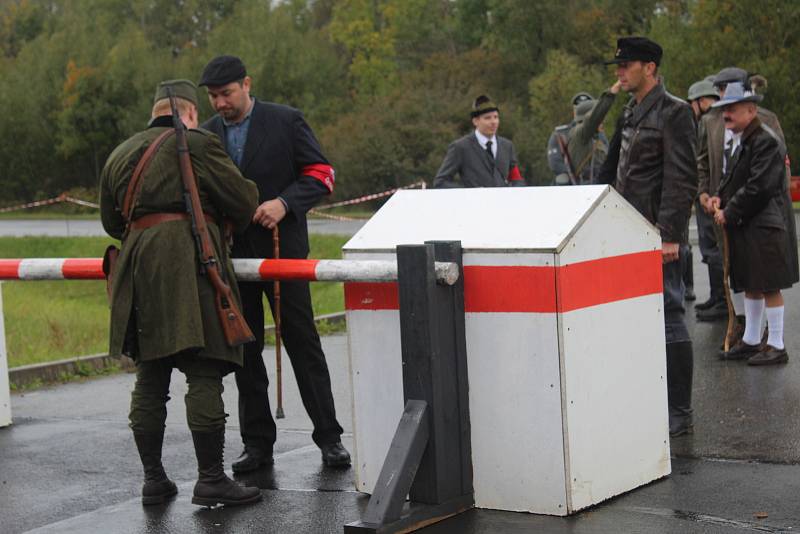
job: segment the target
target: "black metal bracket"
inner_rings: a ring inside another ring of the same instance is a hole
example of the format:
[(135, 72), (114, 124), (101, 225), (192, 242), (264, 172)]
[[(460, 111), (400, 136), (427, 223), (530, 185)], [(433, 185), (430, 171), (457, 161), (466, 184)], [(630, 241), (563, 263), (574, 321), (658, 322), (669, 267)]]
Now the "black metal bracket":
[(463, 289), (462, 276), (453, 286), (436, 284), (434, 261), (457, 263), (462, 274), (461, 242), (426, 242), (426, 245), (402, 245), (397, 247), (398, 275), (405, 407), (374, 490), (362, 520), (344, 525), (345, 534), (382, 534), (412, 532), (472, 508), (474, 504), (472, 474)]

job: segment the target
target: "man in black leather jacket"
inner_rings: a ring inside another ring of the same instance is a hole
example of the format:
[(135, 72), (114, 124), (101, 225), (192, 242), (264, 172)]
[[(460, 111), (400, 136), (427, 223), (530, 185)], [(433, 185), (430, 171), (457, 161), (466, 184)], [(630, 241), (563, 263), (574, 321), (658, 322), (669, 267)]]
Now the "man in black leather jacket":
[(689, 104), (667, 93), (658, 78), (658, 68), (663, 51), (657, 43), (642, 37), (619, 38), (615, 57), (606, 64), (617, 64), (616, 73), (622, 87), (633, 96), (624, 109), (621, 125), (620, 145), (615, 187), (638, 211), (660, 230), (662, 239), (665, 326), (670, 436), (692, 432), (691, 392), (693, 371), (693, 354), (691, 340), (684, 321), (683, 297), (685, 289), (682, 278), (684, 255), (680, 254), (680, 245), (687, 242), (687, 225), (697, 188), (697, 173), (695, 156), (693, 116)]

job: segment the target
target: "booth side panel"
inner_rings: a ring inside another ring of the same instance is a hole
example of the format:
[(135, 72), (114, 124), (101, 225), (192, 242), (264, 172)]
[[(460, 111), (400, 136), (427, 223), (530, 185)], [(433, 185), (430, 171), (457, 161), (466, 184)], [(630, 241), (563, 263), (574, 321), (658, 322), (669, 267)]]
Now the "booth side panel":
[(476, 313), (466, 316), (475, 497), (476, 507), (484, 508), (561, 515), (567, 514), (565, 482), (556, 314)]
[(668, 432), (664, 333), (660, 294), (568, 312), (563, 317), (568, 456), (570, 477), (571, 513), (670, 474), (670, 454)]
[(570, 239), (559, 255), (559, 264), (563, 266), (572, 263), (618, 256), (637, 252), (661, 249), (661, 242), (659, 232), (640, 215), (617, 193), (611, 190), (592, 211)]
[(395, 310), (363, 311), (349, 310), (347, 314), (352, 391), (354, 442), (354, 463), (357, 490), (368, 493), (372, 493), (404, 407), (402, 360), (400, 344), (399, 312)]
[(670, 474), (666, 392), (666, 365), (661, 280), (660, 235), (614, 191), (610, 191), (572, 237), (559, 256), (559, 298), (562, 306), (561, 325), (565, 399), (567, 456), (571, 513)]

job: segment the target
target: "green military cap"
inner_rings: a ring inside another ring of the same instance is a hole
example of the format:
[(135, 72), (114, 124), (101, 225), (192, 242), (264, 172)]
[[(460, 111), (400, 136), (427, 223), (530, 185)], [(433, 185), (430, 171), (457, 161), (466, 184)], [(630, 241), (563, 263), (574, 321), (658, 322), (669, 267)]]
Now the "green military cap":
[(714, 86), (713, 82), (704, 79), (691, 85), (688, 91), (687, 101), (693, 101), (703, 97), (710, 97), (719, 99), (719, 94)]
[(575, 108), (575, 121), (579, 122), (583, 121), (591, 112), (596, 102), (595, 100), (586, 100), (579, 103)]
[(198, 102), (197, 95), (197, 87), (194, 82), (186, 79), (165, 80), (158, 84), (154, 98), (154, 103), (158, 101), (170, 97), (166, 89), (171, 88), (174, 96), (188, 101), (197, 106)]
[(581, 103), (586, 101), (593, 100), (592, 95), (586, 92), (579, 92), (572, 97), (571, 102), (573, 107), (577, 107)]

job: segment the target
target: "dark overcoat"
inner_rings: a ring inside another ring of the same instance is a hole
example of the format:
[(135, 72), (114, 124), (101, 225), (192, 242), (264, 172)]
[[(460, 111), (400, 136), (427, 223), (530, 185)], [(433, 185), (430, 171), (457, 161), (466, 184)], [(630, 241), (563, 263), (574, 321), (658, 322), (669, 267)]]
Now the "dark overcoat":
[[(279, 223), (280, 253), (282, 258), (307, 258), (309, 247), (306, 212), (334, 189), (333, 171), (324, 155), (314, 134), (299, 110), (283, 105), (255, 100), (240, 169), (244, 176), (256, 183), (259, 193), (259, 203), (281, 197), (288, 205), (288, 213)], [(256, 224), (251, 224), (243, 235), (235, 237), (233, 257), (272, 258), (272, 231)], [(201, 125), (216, 134), (224, 145), (226, 139), (223, 120), (218, 114)]]
[[(228, 347), (214, 306), (215, 292), (205, 276), (199, 273), (197, 255), (189, 221), (177, 220), (130, 232), (122, 243), (120, 255), (115, 270), (111, 298), (110, 355), (127, 354), (144, 361), (165, 357), (186, 350), (197, 349), (199, 356), (223, 360), (242, 365), (242, 348)], [(203, 210), (220, 221), (227, 217), (239, 231), (248, 225), (257, 205), (256, 185), (243, 178), (215, 136), (204, 130), (189, 130), (187, 138)], [(100, 192), (101, 217), (104, 228), (112, 237), (121, 238), (125, 227), (121, 206), (135, 166), (151, 142), (171, 125), (171, 117), (157, 117), (147, 130), (136, 134), (117, 147), (108, 158), (101, 175)], [(183, 184), (178, 165), (175, 136), (170, 136), (155, 154), (147, 171), (143, 174), (141, 192), (132, 214), (134, 220), (149, 213), (184, 212)], [(224, 276), (239, 301), (235, 277), (225, 241), (217, 224), (208, 224), (209, 232)]]
[(733, 155), (729, 171), (722, 180), (718, 193), (725, 216), (729, 245), (731, 280), (733, 289), (737, 291), (751, 290), (770, 291), (788, 288), (798, 281), (797, 240), (793, 220), (787, 207), (790, 200), (785, 183), (785, 148), (775, 133), (763, 126), (757, 116), (743, 132), (740, 146)]

